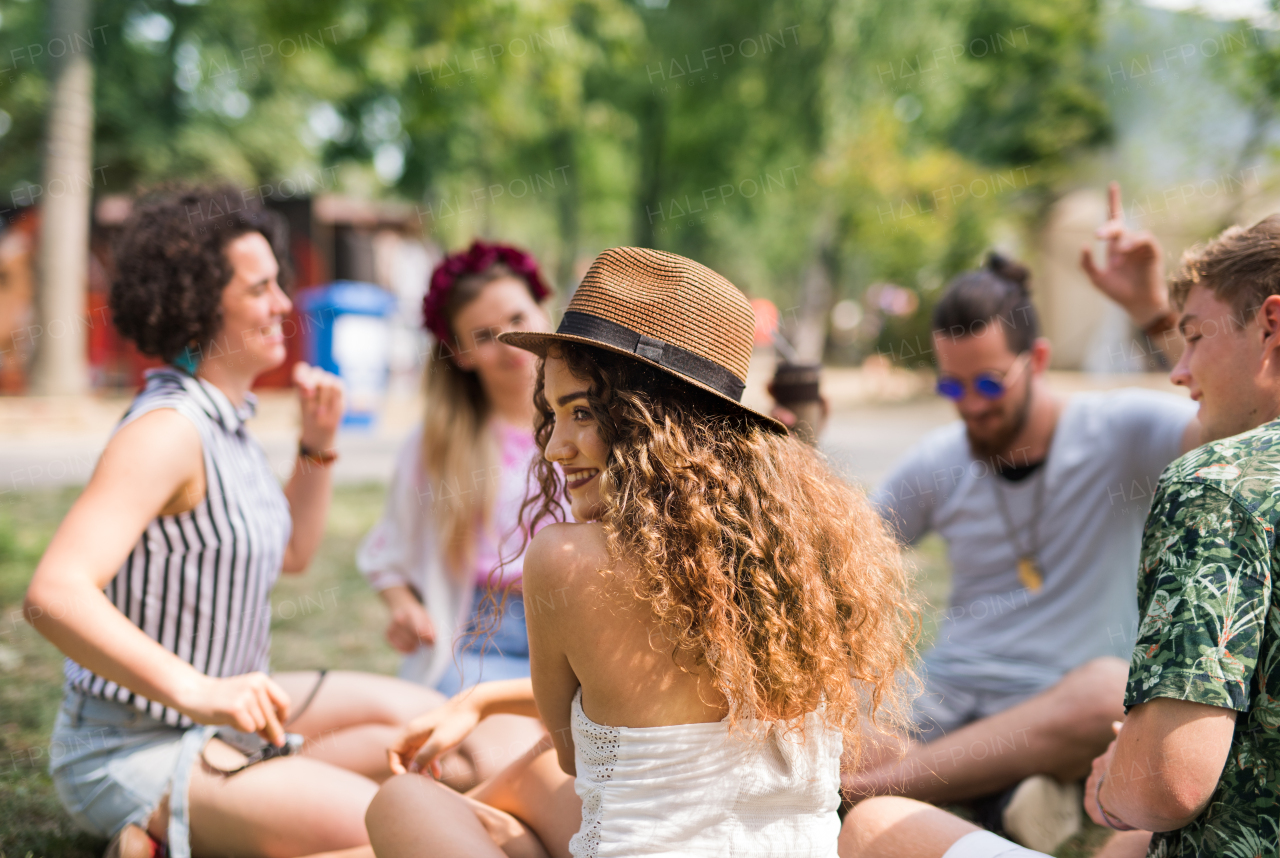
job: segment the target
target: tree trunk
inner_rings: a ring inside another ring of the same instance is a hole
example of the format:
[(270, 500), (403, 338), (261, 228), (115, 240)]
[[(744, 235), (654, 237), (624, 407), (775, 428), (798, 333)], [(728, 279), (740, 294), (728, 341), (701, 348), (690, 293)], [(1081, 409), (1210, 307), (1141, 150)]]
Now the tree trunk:
[(654, 216), (658, 216), (660, 225), (662, 220), (662, 206), (660, 199), (663, 187), (664, 153), (666, 141), (666, 106), (651, 96), (644, 99), (639, 117), (640, 131), (640, 173), (634, 220), (634, 245), (640, 247), (653, 247), (655, 239)]
[(835, 217), (829, 209), (815, 218), (812, 256), (801, 277), (799, 304), (791, 318), (783, 321), (789, 323), (789, 338), (800, 363), (821, 363), (825, 349), (827, 326), (827, 318), (830, 308), (833, 289), (835, 253)]
[(580, 197), (578, 190), (581, 177), (576, 156), (577, 152), (576, 142), (569, 131), (563, 129), (555, 136), (551, 147), (559, 171), (561, 166), (567, 167), (562, 174), (567, 181), (556, 199), (559, 242), (556, 270), (556, 283), (565, 301), (576, 288), (575, 267), (579, 249), (580, 229), (579, 213)]
[[(88, 263), (92, 172), (93, 102), (93, 67), (85, 43), (91, 34), (91, 0), (51, 0), (49, 8), (50, 99), (46, 135), (38, 258), (37, 328), (31, 390), (42, 395), (80, 394), (88, 389), (85, 310)], [(51, 49), (60, 42), (65, 48), (60, 58)]]

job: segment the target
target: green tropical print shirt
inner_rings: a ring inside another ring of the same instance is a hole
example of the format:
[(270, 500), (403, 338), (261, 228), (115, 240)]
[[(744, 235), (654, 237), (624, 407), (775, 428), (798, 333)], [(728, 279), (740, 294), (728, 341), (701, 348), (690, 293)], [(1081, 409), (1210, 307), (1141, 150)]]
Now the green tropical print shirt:
[(1148, 856), (1179, 858), (1186, 856), (1278, 856), (1280, 851), (1280, 611), (1272, 597), (1273, 570), (1280, 568), (1276, 532), (1280, 519), (1280, 420), (1243, 434), (1199, 447), (1169, 465), (1160, 479), (1144, 531), (1139, 574), (1138, 603), (1141, 624), (1131, 662), (1125, 702), (1127, 708), (1162, 696), (1232, 709), (1239, 713), (1225, 769), (1206, 809), (1182, 830), (1154, 834)]

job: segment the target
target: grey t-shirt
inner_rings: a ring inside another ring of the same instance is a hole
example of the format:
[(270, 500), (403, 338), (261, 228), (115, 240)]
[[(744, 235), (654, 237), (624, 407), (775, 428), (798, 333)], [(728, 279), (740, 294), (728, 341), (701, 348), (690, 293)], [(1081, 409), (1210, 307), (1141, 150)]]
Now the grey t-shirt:
[[(935, 530), (946, 540), (952, 575), (950, 603), (939, 623), (937, 642), (925, 658), (929, 678), (958, 681), (973, 688), (1004, 694), (1039, 692), (1074, 667), (1103, 654), (1129, 658), (1136, 635), (1136, 584), (1141, 532), (1159, 474), (1178, 455), (1182, 434), (1198, 408), (1190, 399), (1139, 389), (1080, 394), (1069, 399), (1060, 416), (1045, 464), (1022, 481), (1012, 482), (993, 473), (990, 464), (973, 456), (961, 421), (937, 429), (913, 448), (872, 496), (872, 501), (908, 544)], [(1028, 548), (1037, 487), (1043, 481), (1043, 503), (1039, 517), (1037, 555), (1044, 585), (1035, 593), (1021, 585), (1017, 572), (1018, 552), (1001, 517), (994, 491), (1001, 491), (1020, 546)]]

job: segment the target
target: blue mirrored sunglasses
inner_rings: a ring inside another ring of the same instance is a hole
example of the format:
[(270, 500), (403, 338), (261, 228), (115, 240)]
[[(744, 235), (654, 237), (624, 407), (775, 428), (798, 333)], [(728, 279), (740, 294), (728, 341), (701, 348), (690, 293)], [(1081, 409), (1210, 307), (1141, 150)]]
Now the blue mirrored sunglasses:
[[(994, 400), (1003, 396), (1007, 389), (1005, 378), (1011, 373), (1002, 373), (994, 371), (990, 371), (979, 374), (972, 383), (974, 391), (984, 398)], [(940, 395), (955, 401), (962, 399), (965, 391), (965, 382), (953, 376), (940, 376), (936, 383), (936, 392)], [(1024, 352), (1019, 357), (1019, 361), (1029, 353)], [(1014, 371), (1012, 366), (1010, 372)]]
[[(988, 399), (998, 399), (1004, 395), (1006, 388), (1001, 378), (992, 373), (984, 373), (973, 380), (973, 388), (980, 395)], [(941, 377), (936, 384), (936, 391), (940, 395), (956, 401), (963, 398), (965, 390), (965, 385), (963, 381), (950, 377)]]

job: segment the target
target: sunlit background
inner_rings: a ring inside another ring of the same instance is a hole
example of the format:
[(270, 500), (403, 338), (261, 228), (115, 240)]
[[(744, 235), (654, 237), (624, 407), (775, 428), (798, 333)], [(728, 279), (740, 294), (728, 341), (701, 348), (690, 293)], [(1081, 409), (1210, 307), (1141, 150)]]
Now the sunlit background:
[[(262, 201), (288, 219), (295, 296), (316, 295), (335, 280), (363, 282), (381, 302), (377, 322), (348, 327), (343, 375), (372, 381), (366, 418), (341, 433), (334, 512), (315, 569), (273, 593), (276, 668), (335, 666), (390, 672), (396, 656), (381, 638), (382, 610), (351, 562), (355, 544), (377, 517), (397, 445), (421, 414), (421, 299), (433, 264), (479, 235), (528, 247), (556, 287), (558, 311), (597, 252), (622, 243), (677, 251), (721, 271), (755, 301), (759, 342), (746, 397), (759, 408), (779, 337), (802, 359), (820, 360), (833, 415), (821, 446), (850, 478), (872, 484), (913, 441), (955, 415), (931, 395), (928, 314), (944, 283), (995, 249), (1025, 261), (1053, 350), (1052, 387), (1061, 391), (1135, 384), (1170, 387), (1125, 315), (1097, 295), (1077, 267), (1080, 252), (1106, 217), (1106, 183), (1121, 182), (1127, 222), (1158, 235), (1171, 268), (1184, 248), (1280, 209), (1276, 146), (1280, 135), (1280, 20), (1274, 0), (566, 0), (0, 0), (0, 855), (99, 855), (102, 845), (75, 833), (54, 797), (42, 756), (59, 696), (60, 658), (16, 613), (30, 573), (58, 522), (84, 483), (149, 362), (115, 334), (107, 307), (113, 240), (138, 194), (169, 183), (229, 182), (239, 200)], [(251, 427), (283, 477), (297, 449), (297, 409), (285, 367), (260, 379), (260, 410)], [(948, 587), (944, 551), (934, 540), (912, 555), (925, 594), (938, 603)], [(316, 348), (314, 329), (294, 314), (290, 362)], [(1089, 855), (1088, 836), (1058, 854)]]
[[(1075, 267), (1075, 253), (1101, 219), (1104, 182), (1122, 180), (1129, 220), (1160, 235), (1171, 254), (1233, 222), (1251, 220), (1275, 207), (1274, 157), (1280, 50), (1274, 8), (1262, 0), (1116, 2), (939, 0), (667, 3), (662, 0), (519, 3), (325, 0), (274, 2), (7, 1), (0, 5), (0, 242), (0, 391), (134, 386), (141, 364), (106, 331), (88, 346), (84, 377), (48, 381), (40, 375), (39, 267), (34, 237), (41, 205), (79, 190), (92, 200), (92, 256), (82, 291), (88, 320), (105, 304), (111, 238), (137, 190), (166, 182), (223, 179), (288, 214), (300, 287), (351, 278), (391, 289), (399, 301), (390, 361), (397, 377), (412, 376), (421, 352), (416, 309), (431, 262), (477, 235), (521, 243), (533, 249), (565, 297), (596, 252), (617, 243), (655, 246), (686, 254), (720, 270), (750, 295), (775, 303), (784, 333), (834, 363), (856, 365), (872, 354), (908, 364), (938, 286), (993, 246), (1026, 260), (1054, 343), (1056, 367), (1101, 372), (1143, 369), (1120, 345), (1129, 337), (1124, 318), (1091, 294)], [(43, 158), (51, 123), (52, 12), (77, 8), (84, 24), (64, 35), (92, 64), (90, 109), (56, 121), (92, 125), (91, 151), (76, 173), (51, 174)]]

